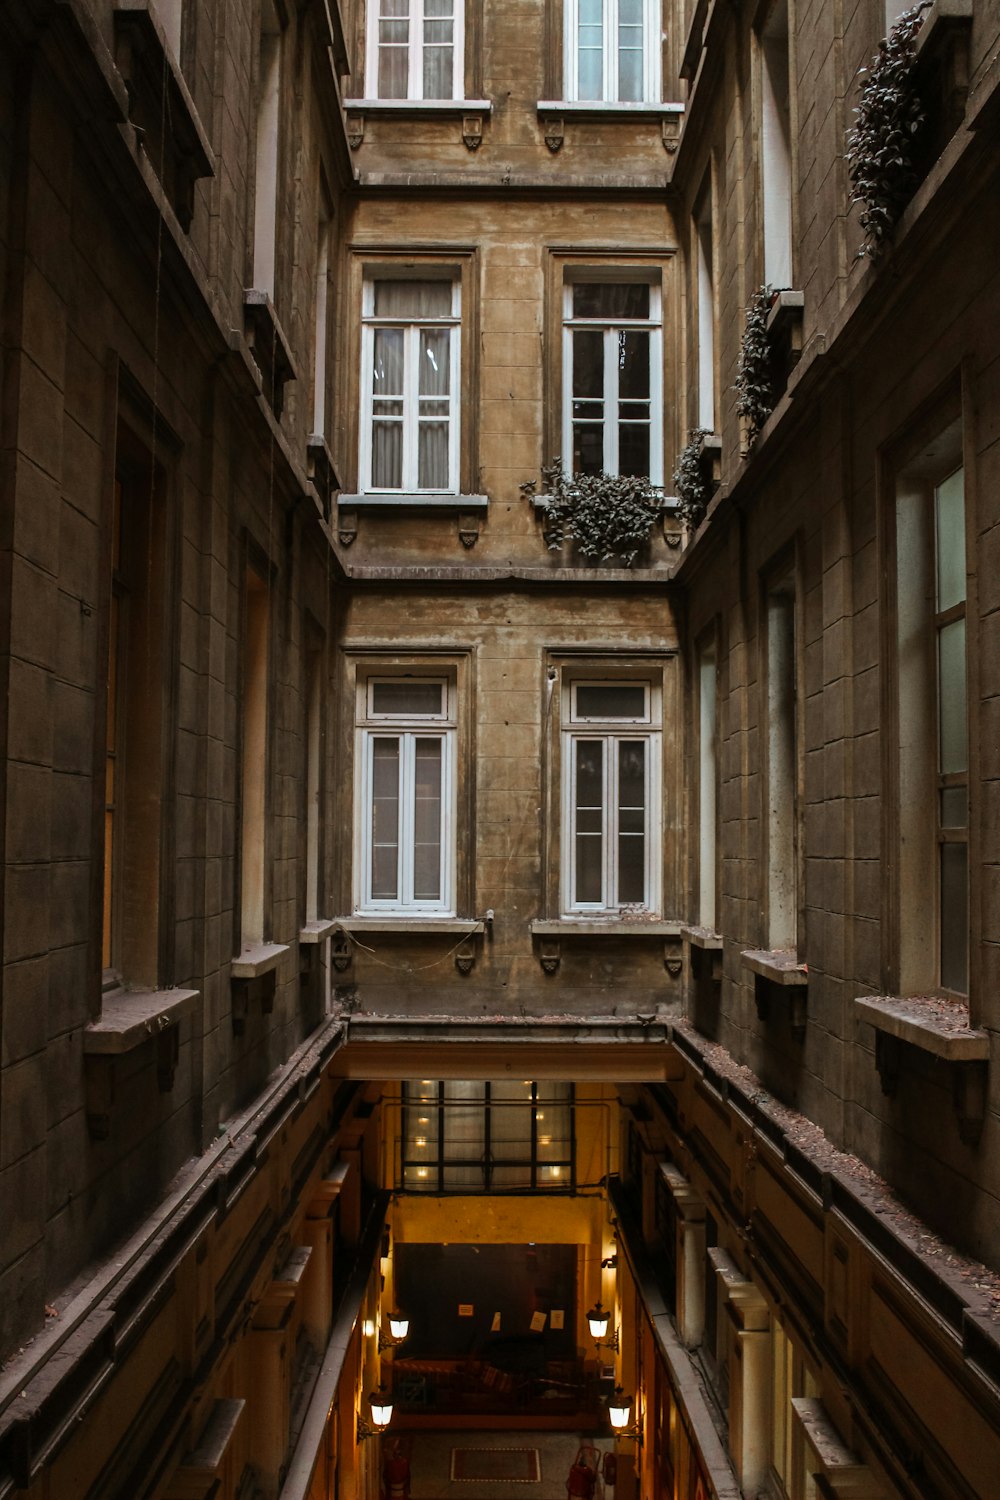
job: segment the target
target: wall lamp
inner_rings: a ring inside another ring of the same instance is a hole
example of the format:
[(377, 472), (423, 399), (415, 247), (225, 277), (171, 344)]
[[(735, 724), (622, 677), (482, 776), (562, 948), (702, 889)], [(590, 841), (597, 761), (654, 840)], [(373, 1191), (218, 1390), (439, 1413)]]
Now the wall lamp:
[(611, 1336), (607, 1337), (611, 1314), (603, 1308), (599, 1299), (595, 1307), (588, 1311), (586, 1315), (591, 1335), (597, 1347), (606, 1347), (617, 1351), (619, 1347), (619, 1336), (617, 1328), (612, 1332)]
[(630, 1423), (633, 1399), (625, 1394), (622, 1387), (618, 1386), (609, 1400), (608, 1406), (610, 1423), (616, 1438), (635, 1438), (641, 1446), (642, 1440), (642, 1431), (638, 1422)]
[(365, 1419), (359, 1412), (357, 1419), (357, 1442), (382, 1434), (389, 1425), (393, 1411), (393, 1402), (391, 1397), (381, 1384), (377, 1392), (373, 1392), (369, 1399), (370, 1421)]
[(379, 1329), (378, 1348), (381, 1353), (384, 1349), (397, 1347), (407, 1338), (409, 1329), (409, 1318), (397, 1312), (388, 1315), (389, 1333), (388, 1337)]

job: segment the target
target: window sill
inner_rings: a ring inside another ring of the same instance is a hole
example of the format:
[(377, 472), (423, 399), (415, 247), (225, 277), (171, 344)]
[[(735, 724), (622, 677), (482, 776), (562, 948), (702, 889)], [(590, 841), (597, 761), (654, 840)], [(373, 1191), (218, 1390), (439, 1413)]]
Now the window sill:
[(577, 118), (607, 118), (660, 120), (682, 116), (685, 111), (685, 104), (677, 102), (626, 101), (585, 101), (543, 100), (536, 103), (536, 111), (539, 116), (547, 115), (570, 116)]
[(723, 950), (723, 939), (720, 933), (706, 927), (690, 926), (681, 927), (681, 935), (690, 945), (706, 951), (717, 952)]
[(338, 502), (341, 509), (358, 510), (411, 510), (466, 511), (486, 510), (488, 506), (488, 496), (442, 493), (375, 493), (341, 494)]
[(682, 930), (680, 923), (661, 920), (657, 918), (629, 920), (611, 916), (606, 918), (596, 917), (568, 917), (555, 920), (533, 920), (528, 926), (533, 937), (621, 937), (674, 938), (681, 936)]
[(277, 417), (281, 416), (285, 382), (297, 380), (297, 374), (290, 350), (290, 346), (269, 294), (264, 290), (249, 288), (244, 291), (244, 314), (248, 341), (254, 361), (261, 375), (263, 394)]
[(324, 518), (330, 519), (333, 497), (340, 485), (334, 460), (325, 437), (320, 434), (311, 434), (306, 441), (307, 474), (316, 489), (321, 501)]
[[(910, 999), (899, 997), (858, 997), (854, 1002), (856, 1013), (879, 1032), (917, 1047), (921, 1050), (946, 1061), (959, 1062), (987, 1061), (990, 1054), (989, 1036), (987, 1032), (969, 1027), (967, 1008), (960, 1003), (930, 998)], [(954, 1005), (954, 1019), (947, 1015)]]
[(782, 986), (808, 986), (808, 969), (806, 964), (799, 962), (796, 954), (788, 951), (744, 950), (740, 953), (742, 966), (770, 983)]
[(166, 1028), (177, 1025), (183, 1016), (191, 1012), (200, 994), (199, 990), (178, 988), (163, 990), (135, 990), (119, 989), (103, 995), (101, 1017), (85, 1028), (83, 1034), (83, 1050), (85, 1055), (120, 1055), (130, 1052), (151, 1038), (160, 1035)]
[(425, 117), (454, 118), (469, 114), (491, 115), (493, 102), (488, 99), (430, 100), (393, 100), (374, 98), (349, 98), (342, 103), (346, 113), (362, 113), (374, 117)]
[(262, 944), (246, 945), (232, 961), (230, 967), (230, 979), (240, 981), (252, 981), (276, 970), (283, 955), (290, 951), (287, 944)]
[(941, 43), (941, 34), (949, 28), (968, 27), (973, 19), (973, 0), (936, 0), (925, 15), (915, 40), (915, 50), (918, 57)]
[(299, 933), (299, 944), (312, 945), (321, 943), (332, 934), (339, 924), (336, 918), (316, 919), (304, 924)]
[(482, 920), (457, 918), (444, 916), (405, 917), (393, 914), (383, 915), (360, 915), (335, 919), (334, 926), (352, 934), (368, 932), (407, 935), (440, 934), (477, 935), (484, 933), (485, 924)]

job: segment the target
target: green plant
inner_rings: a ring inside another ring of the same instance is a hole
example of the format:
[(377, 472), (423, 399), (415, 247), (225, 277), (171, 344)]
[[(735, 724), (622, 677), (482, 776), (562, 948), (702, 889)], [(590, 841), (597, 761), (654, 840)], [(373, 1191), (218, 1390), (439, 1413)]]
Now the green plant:
[(710, 429), (699, 427), (689, 430), (687, 444), (681, 449), (673, 475), (673, 481), (679, 504), (679, 515), (693, 531), (703, 517), (711, 496), (711, 486), (706, 479), (702, 463), (701, 450), (702, 441)]
[(767, 320), (774, 293), (770, 286), (762, 285), (752, 296), (746, 309), (744, 329), (741, 339), (735, 388), (737, 395), (737, 412), (747, 423), (747, 446), (752, 445), (774, 407), (775, 401), (772, 353), (767, 328)]
[[(654, 523), (661, 511), (661, 498), (658, 490), (644, 476), (616, 476), (601, 472), (595, 474), (567, 473), (559, 457), (552, 464), (541, 468), (544, 493), (538, 498), (545, 518), (544, 536), (549, 550), (561, 550), (567, 539), (571, 539), (584, 557), (595, 562), (615, 559), (630, 568), (649, 538)], [(534, 495), (537, 490), (536, 481), (530, 481), (520, 487), (525, 494)]]
[(852, 188), (850, 204), (862, 204), (860, 222), (865, 236), (857, 255), (879, 256), (919, 181), (916, 160), (925, 113), (913, 76), (916, 59), (915, 39), (932, 0), (925, 0), (903, 11), (880, 44), (869, 68), (860, 70), (863, 80), (855, 125), (848, 133), (846, 154)]

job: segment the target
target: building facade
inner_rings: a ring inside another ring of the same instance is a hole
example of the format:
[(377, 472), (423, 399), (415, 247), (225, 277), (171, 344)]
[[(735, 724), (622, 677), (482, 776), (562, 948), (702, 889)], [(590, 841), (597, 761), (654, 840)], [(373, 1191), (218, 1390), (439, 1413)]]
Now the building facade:
[[(400, 1432), (437, 1418), (575, 1428), (616, 1383), (633, 1398), (614, 1493), (628, 1498), (986, 1500), (1000, 1490), (1000, 1194), (996, 1068), (997, 596), (992, 569), (1000, 459), (997, 4), (936, 0), (912, 18), (913, 160), (878, 255), (853, 199), (847, 141), (864, 76), (901, 6), (617, 0), (485, 5), (473, 0), (23, 0), (0, 7), (2, 905), (4, 945), (0, 1010), (0, 1494), (63, 1500), (375, 1497), (390, 1439), (369, 1433), (367, 1398), (391, 1382)], [(566, 483), (597, 486), (596, 534), (559, 519)], [(647, 506), (638, 542), (615, 544), (601, 517)], [(532, 1385), (494, 1334), (533, 1338)], [(409, 1349), (385, 1338), (396, 1305), (415, 1321)], [(612, 1316), (595, 1343), (584, 1309), (595, 1302)]]

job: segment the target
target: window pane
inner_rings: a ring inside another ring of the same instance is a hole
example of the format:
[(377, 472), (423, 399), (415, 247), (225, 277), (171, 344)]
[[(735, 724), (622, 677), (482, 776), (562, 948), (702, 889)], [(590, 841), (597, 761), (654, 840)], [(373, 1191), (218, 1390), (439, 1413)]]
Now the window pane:
[(574, 422), (573, 427), (573, 472), (585, 474), (598, 474), (604, 470), (604, 430), (602, 425)]
[(530, 1083), (492, 1083), (490, 1090), (491, 1100), (490, 1123), (491, 1157), (495, 1161), (531, 1161), (532, 1088)]
[(414, 832), (414, 899), (419, 900), (439, 900), (441, 893), (441, 819), (442, 779), (442, 742), (439, 737), (416, 739), (415, 748)]
[(599, 329), (578, 329), (573, 331), (573, 370), (572, 393), (575, 398), (595, 398), (602, 401), (604, 396), (604, 335)]
[(409, 39), (408, 0), (382, 0), (381, 13), (378, 31), (379, 48), (378, 53), (378, 97), (390, 99), (406, 98), (408, 91)]
[(372, 712), (379, 715), (408, 717), (440, 715), (443, 711), (444, 686), (439, 682), (377, 682), (372, 683)]
[(968, 858), (967, 845), (960, 843), (947, 843), (940, 846), (941, 926), (940, 947), (941, 985), (964, 994), (968, 988), (967, 954), (968, 950)]
[(578, 318), (598, 318), (613, 322), (622, 319), (648, 319), (650, 306), (650, 287), (648, 283), (640, 282), (613, 283), (599, 282), (593, 283), (577, 282), (573, 284), (573, 317)]
[(619, 0), (618, 59), (618, 99), (624, 101), (637, 101), (643, 98), (643, 21), (642, 16), (643, 0)]
[(578, 71), (578, 95), (581, 100), (600, 100), (603, 96), (603, 9), (602, 0), (579, 0)]
[(964, 471), (960, 468), (935, 488), (935, 510), (937, 569), (937, 611), (943, 611), (966, 599)]
[(413, 1084), (407, 1084), (404, 1090), (404, 1101), (406, 1105), (406, 1131), (404, 1143), (404, 1159), (422, 1165), (426, 1165), (437, 1161), (439, 1113), (436, 1102), (430, 1104), (415, 1097)]
[(401, 397), (403, 392), (403, 330), (396, 328), (375, 328), (373, 343), (373, 395), (376, 401)]
[[(484, 1083), (449, 1080), (444, 1085), (445, 1110), (444, 1117), (445, 1145), (445, 1159), (450, 1162), (482, 1161), (485, 1153), (485, 1087)], [(455, 1179), (449, 1185), (460, 1185)], [(474, 1179), (463, 1179), (472, 1184)]]
[(941, 794), (941, 827), (947, 829), (956, 829), (968, 827), (967, 788), (959, 786), (943, 788)]
[(400, 489), (402, 485), (402, 421), (388, 422), (377, 420), (373, 422), (372, 484), (375, 489)]
[(648, 476), (650, 468), (650, 431), (648, 423), (635, 424), (622, 422), (619, 427), (619, 449), (618, 472), (624, 476)]
[(577, 902), (599, 903), (603, 900), (604, 741), (576, 741), (575, 817), (576, 871), (575, 898)]
[(399, 738), (376, 738), (372, 743), (372, 898), (377, 899), (396, 899), (398, 895), (399, 812)]
[(414, 281), (374, 281), (374, 315), (380, 317), (421, 318), (433, 318), (451, 315), (452, 301), (452, 283), (446, 280)]
[(451, 334), (449, 329), (423, 329), (420, 334), (419, 392), (422, 397), (447, 396), (450, 388), (450, 342)]
[(958, 618), (938, 631), (939, 660), (940, 771), (944, 774), (962, 771), (967, 768), (966, 621)]
[(650, 395), (650, 334), (647, 330), (623, 329), (618, 334), (619, 382), (619, 396), (622, 401), (632, 400), (648, 402)]
[(646, 688), (642, 683), (622, 684), (580, 684), (576, 686), (575, 707), (575, 716), (605, 721), (619, 719), (644, 719), (646, 715)]
[(619, 865), (618, 899), (620, 903), (645, 902), (646, 758), (645, 741), (621, 741), (618, 748), (618, 795)]

